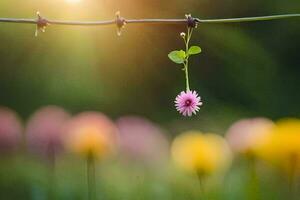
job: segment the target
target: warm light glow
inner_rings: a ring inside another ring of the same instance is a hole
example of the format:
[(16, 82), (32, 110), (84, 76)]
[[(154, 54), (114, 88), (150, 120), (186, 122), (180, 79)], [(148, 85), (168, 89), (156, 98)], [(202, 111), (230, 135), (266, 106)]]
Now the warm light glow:
[(71, 3), (78, 3), (82, 1), (80, 0), (66, 0), (66, 2)]

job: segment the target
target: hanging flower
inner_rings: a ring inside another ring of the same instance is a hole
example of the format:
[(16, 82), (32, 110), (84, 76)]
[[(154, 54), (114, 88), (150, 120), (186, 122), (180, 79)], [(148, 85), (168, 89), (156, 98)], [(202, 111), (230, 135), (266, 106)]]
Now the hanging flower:
[(189, 91), (189, 90), (186, 92), (182, 91), (176, 98), (175, 100), (175, 104), (177, 111), (178, 111), (184, 116), (192, 116), (192, 114), (196, 114), (196, 112), (200, 110), (200, 106), (204, 103), (201, 102), (201, 98), (198, 95), (196, 91)]
[(59, 107), (55, 106), (48, 106), (40, 109), (33, 114), (29, 120), (26, 129), (26, 137), (28, 145), (29, 150), (34, 153), (44, 157), (48, 159), (54, 159), (57, 153), (61, 152), (63, 149), (63, 136), (64, 134), (62, 129), (65, 122), (69, 119), (70, 115), (63, 109)]
[(7, 108), (0, 107), (0, 153), (10, 153), (16, 150), (20, 142), (22, 136), (21, 135), (23, 130), (22, 125), (19, 118), (15, 112)]
[(214, 134), (204, 134), (200, 132), (196, 131), (189, 131), (191, 132), (186, 132), (178, 136), (174, 141), (171, 149), (174, 160), (178, 164), (185, 169), (189, 171), (194, 171), (202, 175), (208, 175), (218, 171), (218, 170), (225, 169), (231, 162), (232, 157), (228, 146), (225, 140), (221, 136)]
[(187, 21), (187, 33), (181, 32), (180, 36), (183, 40), (185, 44), (185, 49), (177, 50), (173, 51), (168, 54), (169, 59), (175, 63), (183, 66), (182, 70), (184, 71), (185, 75), (186, 88), (186, 92), (182, 91), (176, 98), (175, 103), (176, 109), (184, 116), (192, 116), (192, 114), (196, 114), (197, 110), (198, 112), (202, 104), (201, 99), (198, 95), (196, 91), (190, 91), (189, 76), (188, 67), (189, 69), (189, 58), (194, 55), (200, 54), (203, 50), (198, 46), (190, 46), (189, 43), (191, 39), (194, 27), (195, 28), (197, 28), (197, 20), (196, 20), (190, 15), (186, 15)]

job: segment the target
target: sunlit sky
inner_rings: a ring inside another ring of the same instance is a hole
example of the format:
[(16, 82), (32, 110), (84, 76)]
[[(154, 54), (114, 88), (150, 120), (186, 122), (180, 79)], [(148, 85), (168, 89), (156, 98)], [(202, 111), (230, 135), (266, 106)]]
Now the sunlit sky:
[(65, 0), (66, 2), (71, 3), (78, 3), (82, 1), (83, 0)]

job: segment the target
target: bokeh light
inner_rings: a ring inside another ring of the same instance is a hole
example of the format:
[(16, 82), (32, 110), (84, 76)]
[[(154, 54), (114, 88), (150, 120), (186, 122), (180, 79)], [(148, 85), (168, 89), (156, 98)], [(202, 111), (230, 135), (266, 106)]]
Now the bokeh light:
[(274, 125), (274, 124), (271, 120), (263, 118), (254, 118), (252, 119), (243, 119), (236, 122), (230, 127), (226, 134), (226, 138), (231, 148), (235, 153), (242, 154), (252, 157), (256, 152), (257, 150), (264, 141), (267, 140), (270, 134), (270, 129), (272, 129)]
[(25, 135), (26, 137), (29, 150), (34, 153), (42, 156), (48, 159), (55, 159), (55, 156), (63, 150), (63, 140), (64, 136), (63, 127), (65, 122), (69, 119), (70, 115), (63, 109), (59, 107), (53, 106), (48, 106), (40, 109), (33, 114), (30, 118), (26, 127), (26, 131)]
[(123, 116), (116, 121), (117, 126), (119, 130), (120, 136), (120, 150), (121, 154), (124, 159), (128, 159), (128, 162), (138, 162), (154, 166), (158, 164), (165, 164), (169, 157), (169, 143), (165, 132), (159, 126), (148, 120), (144, 118), (136, 116)]
[(108, 117), (101, 113), (93, 112), (84, 112), (72, 118), (65, 126), (64, 130), (66, 134), (65, 139), (65, 143), (69, 150), (77, 154), (86, 158), (92, 157), (94, 159), (99, 158), (103, 159), (106, 155), (114, 152), (117, 148), (117, 139), (118, 141), (117, 133), (117, 129), (112, 121)]
[(266, 139), (259, 149), (259, 155), (265, 160), (283, 169), (290, 175), (294, 176), (300, 174), (300, 119), (285, 119), (277, 122), (276, 125), (270, 131), (271, 135), (267, 141)]
[(227, 168), (231, 162), (232, 157), (228, 146), (225, 140), (221, 136), (214, 134), (207, 133), (205, 134), (196, 131), (184, 132), (175, 139), (172, 145), (172, 155), (174, 159), (179, 165), (188, 170), (196, 172), (202, 175), (208, 175)]
[(22, 124), (17, 114), (13, 111), (7, 108), (1, 107), (0, 108), (0, 153), (10, 153), (14, 151), (18, 148), (21, 143), (23, 129)]

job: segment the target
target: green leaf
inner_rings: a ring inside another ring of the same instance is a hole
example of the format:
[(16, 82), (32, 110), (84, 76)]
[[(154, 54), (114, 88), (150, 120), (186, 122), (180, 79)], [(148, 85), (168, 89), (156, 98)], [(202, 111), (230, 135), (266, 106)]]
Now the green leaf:
[(170, 59), (171, 60), (176, 63), (178, 64), (182, 64), (184, 61), (186, 57), (186, 55), (184, 51), (182, 50), (178, 50), (180, 51), (173, 51), (168, 54), (168, 56)]
[(199, 46), (191, 46), (188, 51), (189, 56), (190, 55), (193, 55), (201, 53), (202, 50), (201, 49)]

